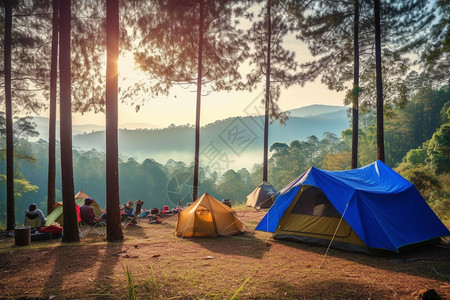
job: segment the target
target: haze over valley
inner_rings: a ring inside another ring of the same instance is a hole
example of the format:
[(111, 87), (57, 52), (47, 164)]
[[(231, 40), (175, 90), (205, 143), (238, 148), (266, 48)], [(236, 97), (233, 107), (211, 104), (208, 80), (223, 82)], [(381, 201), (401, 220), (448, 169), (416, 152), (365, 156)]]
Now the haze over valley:
[[(229, 169), (251, 168), (256, 163), (262, 163), (263, 139), (263, 116), (249, 116), (233, 117), (207, 124), (201, 128), (200, 152), (202, 156), (201, 165), (208, 166), (220, 172)], [(121, 158), (126, 160), (131, 157), (139, 161), (150, 158), (164, 164), (167, 160), (172, 159), (190, 164), (194, 158), (194, 127), (190, 125), (174, 125), (164, 128), (157, 128), (157, 125), (141, 123), (128, 123), (120, 125), (119, 136), (119, 149)], [(285, 125), (281, 125), (278, 121), (274, 121), (269, 128), (269, 146), (276, 142), (289, 143), (295, 140), (301, 141), (312, 135), (321, 139), (325, 132), (333, 133), (340, 137), (342, 131), (349, 127), (349, 121), (347, 117), (347, 108), (342, 106), (312, 105), (295, 109), (289, 111), (290, 116)], [(86, 124), (84, 125), (73, 125), (73, 146), (81, 150), (88, 150), (95, 149), (105, 153), (105, 135), (104, 126)], [(34, 117), (40, 134), (39, 138), (46, 140), (48, 136), (48, 119), (43, 117)]]

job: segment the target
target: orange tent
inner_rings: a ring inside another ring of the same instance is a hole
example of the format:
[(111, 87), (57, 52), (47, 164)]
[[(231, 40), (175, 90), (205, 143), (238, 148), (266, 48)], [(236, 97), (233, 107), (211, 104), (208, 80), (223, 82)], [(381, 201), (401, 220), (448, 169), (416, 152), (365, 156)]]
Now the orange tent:
[(219, 201), (207, 193), (205, 193), (199, 198), (181, 212), (178, 216), (176, 231), (177, 236), (182, 237), (213, 237), (219, 235), (233, 235), (241, 233), (244, 231), (244, 224), (238, 219), (234, 210)]

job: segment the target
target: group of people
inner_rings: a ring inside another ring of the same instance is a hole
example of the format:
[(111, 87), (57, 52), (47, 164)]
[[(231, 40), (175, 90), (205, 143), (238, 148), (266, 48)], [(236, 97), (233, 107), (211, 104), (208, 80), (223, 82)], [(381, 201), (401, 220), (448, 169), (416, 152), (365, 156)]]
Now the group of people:
[[(80, 217), (82, 221), (90, 225), (94, 225), (101, 221), (105, 221), (107, 213), (106, 208), (100, 216), (96, 217), (93, 207), (90, 205), (95, 201), (91, 198), (86, 198), (84, 204), (80, 208)], [(135, 201), (136, 209), (134, 209), (134, 205), (132, 201), (128, 201), (120, 208), (124, 216), (130, 216), (139, 215), (141, 212), (142, 206), (144, 202), (140, 200)]]
[[(106, 208), (100, 216), (97, 218), (94, 209), (92, 206), (94, 199), (87, 197), (84, 202), (84, 203), (80, 208), (80, 217), (83, 222), (92, 225), (94, 225), (102, 221), (106, 221)], [(45, 226), (46, 220), (44, 213), (39, 209), (35, 203), (32, 203), (29, 208), (25, 213), (25, 218), (24, 225), (28, 225), (32, 228), (39, 228)], [(120, 207), (123, 215), (128, 216), (140, 215), (141, 213), (142, 206), (144, 202), (140, 200), (135, 201), (136, 209), (134, 209), (134, 204), (132, 201), (128, 201)]]
[(136, 206), (136, 209), (134, 209), (134, 205), (132, 201), (128, 201), (124, 204), (121, 207), (121, 212), (122, 210), (125, 215), (131, 216), (140, 214), (142, 209), (142, 206), (144, 202), (140, 200), (136, 200), (135, 202)]

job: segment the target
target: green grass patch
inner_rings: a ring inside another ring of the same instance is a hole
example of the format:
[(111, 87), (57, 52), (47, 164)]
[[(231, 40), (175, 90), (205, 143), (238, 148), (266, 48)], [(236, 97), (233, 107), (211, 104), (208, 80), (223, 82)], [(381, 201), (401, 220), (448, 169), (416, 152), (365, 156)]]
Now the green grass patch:
[(127, 278), (127, 299), (130, 300), (136, 300), (137, 298), (137, 296), (135, 286), (131, 272), (131, 271), (127, 265), (124, 271)]

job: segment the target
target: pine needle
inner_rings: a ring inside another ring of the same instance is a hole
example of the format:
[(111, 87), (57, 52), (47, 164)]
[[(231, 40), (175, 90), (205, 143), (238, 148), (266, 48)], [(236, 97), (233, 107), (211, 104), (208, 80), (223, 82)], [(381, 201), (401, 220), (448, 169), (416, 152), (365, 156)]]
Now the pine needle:
[(245, 284), (249, 281), (250, 277), (248, 277), (244, 282), (234, 294), (231, 299), (232, 300), (237, 299), (237, 294), (244, 288)]

